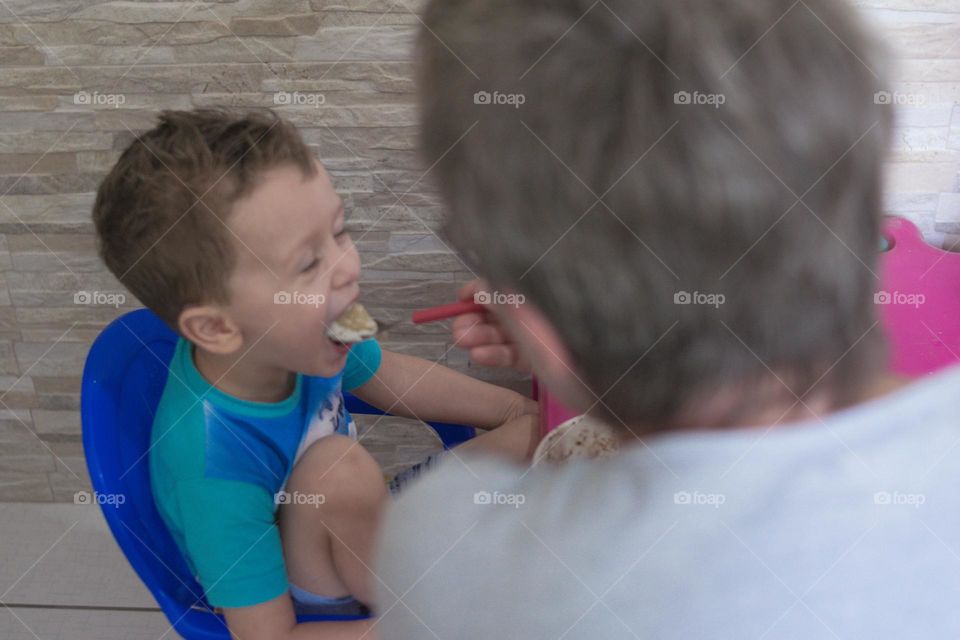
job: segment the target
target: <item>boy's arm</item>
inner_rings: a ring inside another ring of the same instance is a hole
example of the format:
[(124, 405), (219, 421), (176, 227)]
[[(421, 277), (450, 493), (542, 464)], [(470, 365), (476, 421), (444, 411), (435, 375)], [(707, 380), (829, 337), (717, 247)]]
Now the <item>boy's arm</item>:
[(416, 357), (383, 350), (381, 364), (375, 375), (366, 383), (351, 392), (359, 398), (394, 415), (422, 420), (463, 424), (491, 430), (515, 417), (538, 412), (537, 403), (512, 390), (478, 380), (443, 366)]

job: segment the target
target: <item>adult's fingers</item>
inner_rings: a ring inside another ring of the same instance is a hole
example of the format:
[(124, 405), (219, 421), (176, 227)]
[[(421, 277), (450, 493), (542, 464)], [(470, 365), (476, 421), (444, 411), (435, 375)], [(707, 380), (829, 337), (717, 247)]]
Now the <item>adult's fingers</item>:
[(470, 349), (470, 359), (475, 363), (482, 366), (508, 368), (517, 366), (518, 360), (517, 352), (514, 347), (507, 345), (484, 345)]
[(489, 287), (485, 280), (477, 278), (461, 286), (458, 290), (458, 300), (467, 301), (472, 301), (476, 292), (483, 291), (489, 290)]
[(472, 299), (478, 287), (479, 280), (475, 279), (461, 286), (457, 292), (458, 300), (467, 300)]
[(521, 356), (519, 350), (514, 345), (484, 345), (470, 349), (469, 353), (471, 361), (482, 366), (506, 368), (511, 368), (524, 373), (531, 373), (531, 368), (529, 362)]
[(485, 312), (473, 312), (462, 314), (455, 317), (451, 325), (451, 330), (455, 333), (480, 324), (488, 323), (490, 319), (489, 314)]
[(508, 341), (507, 337), (498, 325), (480, 321), (471, 323), (462, 322), (452, 328), (453, 342), (459, 347), (467, 349), (485, 345), (491, 345), (506, 344)]

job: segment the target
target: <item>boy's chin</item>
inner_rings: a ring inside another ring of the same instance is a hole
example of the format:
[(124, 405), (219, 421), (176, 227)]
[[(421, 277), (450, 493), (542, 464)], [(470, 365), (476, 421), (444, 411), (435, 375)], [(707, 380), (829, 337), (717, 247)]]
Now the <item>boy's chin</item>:
[(333, 377), (342, 371), (346, 361), (347, 353), (339, 353), (332, 349), (324, 349), (320, 358), (319, 358), (301, 370), (301, 373), (317, 377)]

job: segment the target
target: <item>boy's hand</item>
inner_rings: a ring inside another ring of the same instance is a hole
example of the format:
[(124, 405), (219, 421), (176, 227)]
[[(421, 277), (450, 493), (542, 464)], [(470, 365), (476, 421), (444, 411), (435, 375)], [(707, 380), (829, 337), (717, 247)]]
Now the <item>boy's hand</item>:
[[(453, 320), (452, 329), (454, 344), (469, 351), (469, 356), (476, 364), (493, 367), (511, 367), (524, 372), (530, 372), (530, 367), (492, 313), (486, 312), (463, 314)], [(490, 289), (485, 281), (477, 279), (461, 287), (458, 292), (459, 301), (474, 301), (474, 293)]]

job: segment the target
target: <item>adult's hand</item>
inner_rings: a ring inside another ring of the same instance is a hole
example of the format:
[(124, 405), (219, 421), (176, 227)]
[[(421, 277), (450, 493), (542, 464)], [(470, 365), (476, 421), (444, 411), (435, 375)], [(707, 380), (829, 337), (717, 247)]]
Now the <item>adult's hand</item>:
[[(454, 319), (452, 326), (453, 339), (456, 346), (468, 350), (471, 361), (482, 366), (512, 368), (525, 372), (530, 372), (529, 363), (521, 356), (517, 348), (492, 311), (484, 310), (483, 312), (463, 314)], [(466, 284), (458, 290), (458, 298), (462, 301), (475, 301), (475, 294), (480, 291), (489, 291), (489, 285), (480, 278)]]

